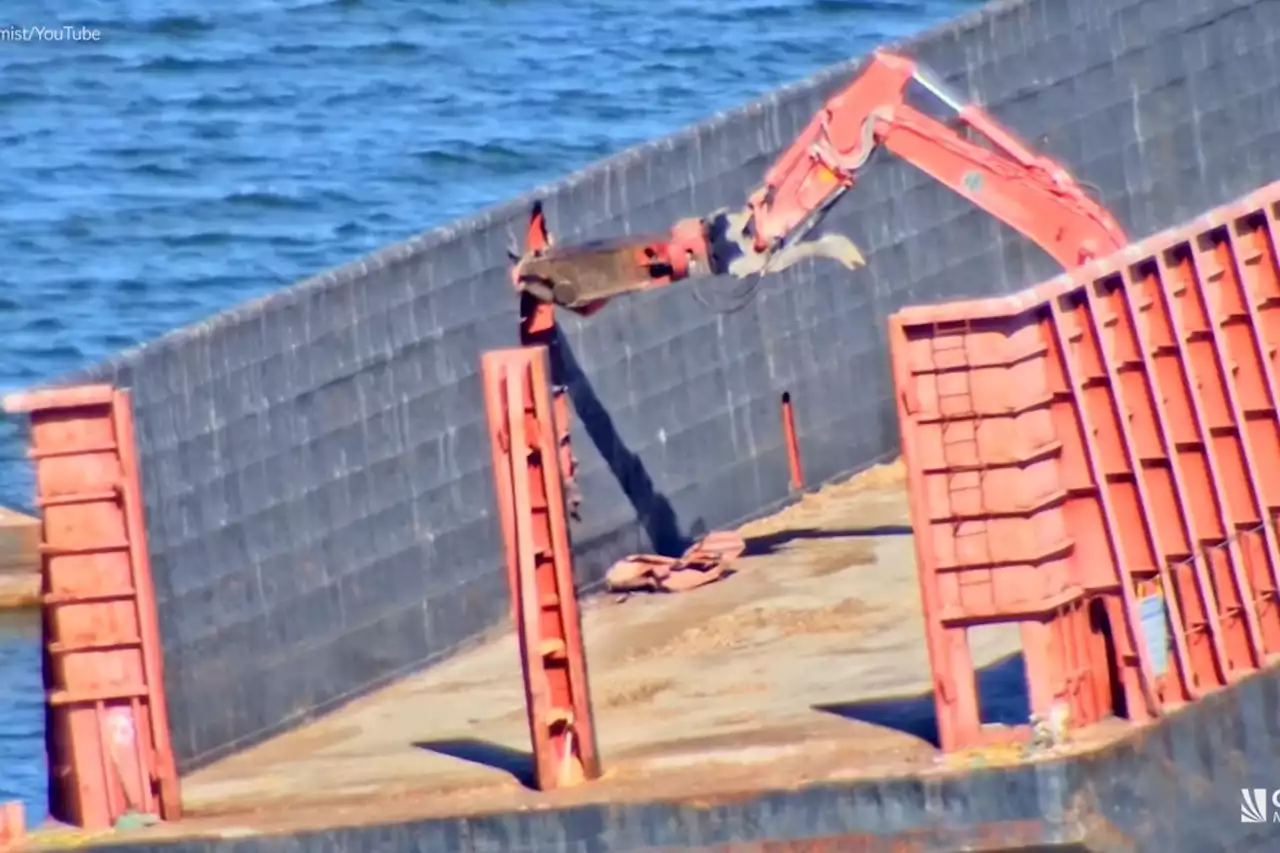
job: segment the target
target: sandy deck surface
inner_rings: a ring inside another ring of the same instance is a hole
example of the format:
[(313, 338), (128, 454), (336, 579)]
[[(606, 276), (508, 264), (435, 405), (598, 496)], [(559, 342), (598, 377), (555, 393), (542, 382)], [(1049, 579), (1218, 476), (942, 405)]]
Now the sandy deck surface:
[[(674, 595), (599, 596), (584, 602), (584, 630), (599, 745), (606, 777), (579, 789), (542, 794), (524, 786), (532, 764), (515, 636), (508, 634), (352, 704), (314, 723), (199, 771), (182, 781), (188, 820), (144, 831), (151, 838), (193, 834), (234, 836), (269, 831), (605, 801), (684, 798), (702, 800), (815, 781), (914, 772), (944, 772), (932, 743), (933, 713), (913, 551), (900, 466), (885, 466), (822, 490), (780, 513), (742, 528), (750, 549), (730, 578), (699, 589)], [(995, 666), (991, 678), (1008, 723), (1026, 722), (1018, 659)], [(1018, 648), (1016, 625), (975, 631), (971, 643), (977, 667), (1005, 659)]]

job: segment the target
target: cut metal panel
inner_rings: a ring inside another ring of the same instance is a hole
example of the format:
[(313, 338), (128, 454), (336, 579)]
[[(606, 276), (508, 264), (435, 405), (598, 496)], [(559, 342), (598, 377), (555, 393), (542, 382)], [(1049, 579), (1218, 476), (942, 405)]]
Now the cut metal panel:
[[(1021, 621), (1033, 711), (1066, 698), (1076, 725), (1094, 718), (1114, 702), (1102, 680), (1114, 669), (1131, 716), (1140, 719), (1162, 713), (1251, 674), (1280, 650), (1280, 552), (1275, 525), (1280, 489), (1268, 474), (1280, 464), (1280, 379), (1275, 353), (1280, 345), (1280, 266), (1276, 252), (1280, 181), (1189, 223), (1011, 297), (906, 308), (891, 318), (891, 348), (927, 626), (944, 748), (954, 749), (977, 739), (970, 662), (956, 651), (955, 629), (985, 621)], [(1092, 640), (1071, 620), (1088, 603)]]
[[(940, 741), (946, 751), (979, 745), (994, 736), (981, 725), (967, 633), (969, 626), (1002, 621), (1021, 621), (1032, 712), (1046, 717), (1060, 703), (1078, 725), (1096, 720), (1111, 701), (1105, 667), (1090, 633), (1087, 593), (1070, 560), (1074, 543), (1068, 485), (1063, 476), (1064, 445), (1057, 434), (1054, 404), (1066, 385), (1054, 368), (1044, 306), (1003, 316), (989, 312), (957, 317), (955, 321), (914, 323), (909, 310), (894, 318), (891, 338), (918, 560), (930, 657), (934, 668)], [(1021, 738), (1028, 730), (1008, 733)]]

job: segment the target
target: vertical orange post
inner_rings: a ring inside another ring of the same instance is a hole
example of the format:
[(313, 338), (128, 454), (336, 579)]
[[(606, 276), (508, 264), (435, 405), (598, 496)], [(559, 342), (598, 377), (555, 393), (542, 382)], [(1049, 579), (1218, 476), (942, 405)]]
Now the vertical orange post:
[[(552, 363), (549, 367), (553, 406), (553, 414), (559, 450), (560, 472), (570, 514), (577, 519), (582, 497), (576, 483), (577, 461), (572, 451), (570, 435), (571, 415), (567, 386)], [(522, 346), (546, 346), (548, 350), (557, 345), (559, 332), (556, 321), (554, 304), (540, 301), (527, 292), (520, 292), (520, 342)], [(525, 252), (537, 252), (549, 248), (551, 243), (540, 201), (533, 208), (525, 239)]]
[(497, 497), (525, 685), (528, 718), (535, 762), (535, 784), (541, 791), (574, 786), (601, 775), (597, 750), (561, 481), (555, 419), (548, 389), (546, 349), (540, 346), (488, 352), (482, 355), (482, 372)]
[(120, 449), (121, 467), (124, 474), (121, 491), (128, 539), (134, 545), (130, 550), (145, 682), (151, 689), (150, 713), (154, 750), (153, 776), (158, 788), (160, 815), (164, 820), (178, 820), (181, 816), (181, 802), (176, 763), (171, 744), (171, 734), (163, 685), (163, 660), (159, 624), (143, 509), (144, 501), (142, 493), (131, 397), (128, 390), (118, 390), (115, 394), (113, 414)]
[(125, 812), (153, 814), (171, 820), (180, 817), (179, 791), (166, 714), (158, 625), (147, 551), (136, 449), (128, 393), (97, 384), (6, 397), (5, 410), (27, 413), (31, 422), (29, 456), (36, 461), (36, 502), (41, 514), (42, 597), (46, 646), (45, 682), (48, 706), (52, 811), (59, 819), (88, 828), (108, 828)]
[(804, 482), (793, 407), (790, 392), (783, 392), (781, 400), (781, 406), (783, 429), (787, 452), (791, 491), (798, 491), (804, 489)]

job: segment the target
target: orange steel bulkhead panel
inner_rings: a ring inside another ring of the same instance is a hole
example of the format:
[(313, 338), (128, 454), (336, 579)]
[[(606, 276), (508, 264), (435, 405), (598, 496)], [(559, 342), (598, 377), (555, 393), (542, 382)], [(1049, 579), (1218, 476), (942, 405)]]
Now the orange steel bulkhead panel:
[[(903, 309), (890, 319), (892, 359), (942, 746), (956, 750), (982, 741), (966, 628), (986, 622), (1021, 621), (1032, 711), (1040, 714), (1065, 701), (1075, 728), (1123, 706), (1131, 719), (1147, 719), (1220, 688), (1264, 666), (1280, 649), (1280, 554), (1275, 523), (1280, 504), (1280, 364), (1280, 265), (1277, 252), (1279, 181), (1176, 230), (1168, 231), (1014, 296)], [(1110, 695), (1113, 670), (1122, 695)]]
[(979, 745), (983, 740), (967, 627), (1002, 621), (1021, 621), (1032, 712), (1045, 714), (1056, 700), (1068, 699), (1073, 723), (1094, 721), (1111, 702), (1088, 632), (1087, 588), (1072, 566), (1073, 487), (1055, 424), (1058, 414), (1048, 344), (1039, 325), (1020, 316), (921, 329), (900, 323), (895, 316), (894, 372), (909, 378), (899, 384), (900, 419), (927, 628), (926, 639), (933, 668), (940, 740), (946, 750)]
[(30, 421), (30, 457), (35, 461), (36, 501), (42, 520), (41, 561), (52, 812), (61, 819), (88, 828), (107, 828), (128, 811), (151, 814), (170, 820), (180, 818), (180, 797), (167, 720), (158, 625), (147, 547), (129, 393), (106, 386), (83, 386), (8, 396), (4, 409), (28, 414)]
[(576, 785), (601, 776), (592, 712), (559, 465), (559, 445), (548, 383), (547, 350), (541, 346), (486, 352), (481, 359), (486, 411), (492, 449), (496, 494), (505, 547), (514, 618), (521, 653), (537, 788), (547, 790)]

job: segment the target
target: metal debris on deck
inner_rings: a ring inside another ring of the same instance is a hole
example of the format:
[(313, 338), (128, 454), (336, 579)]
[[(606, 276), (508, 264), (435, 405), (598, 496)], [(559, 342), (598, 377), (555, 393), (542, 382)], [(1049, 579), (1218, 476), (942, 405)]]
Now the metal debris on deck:
[(732, 531), (713, 531), (694, 543), (682, 556), (677, 558), (646, 554), (631, 555), (615, 563), (606, 574), (607, 589), (614, 592), (682, 592), (710, 583), (725, 577), (732, 563), (746, 551), (746, 544), (741, 535)]

